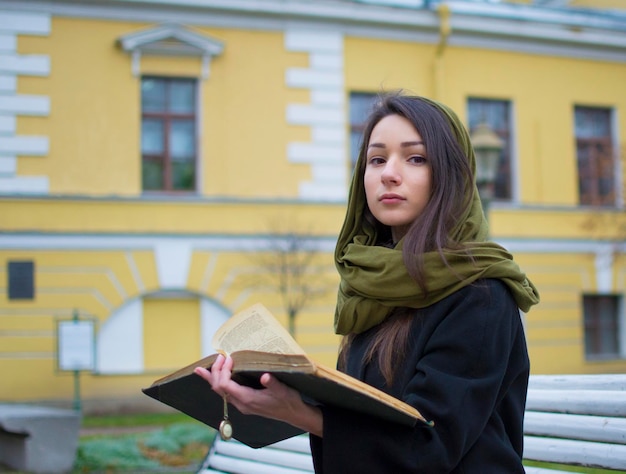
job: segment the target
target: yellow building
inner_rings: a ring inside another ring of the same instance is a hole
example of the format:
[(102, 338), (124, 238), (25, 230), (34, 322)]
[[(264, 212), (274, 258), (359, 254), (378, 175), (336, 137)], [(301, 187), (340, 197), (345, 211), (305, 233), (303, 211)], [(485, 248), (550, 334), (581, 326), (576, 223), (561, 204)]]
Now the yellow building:
[[(144, 400), (139, 390), (161, 375), (210, 353), (212, 332), (233, 312), (260, 301), (287, 325), (286, 309), (267, 265), (282, 237), (296, 234), (315, 259), (305, 267), (311, 285), (327, 290), (308, 301), (296, 319), (297, 341), (317, 360), (334, 366), (338, 340), (332, 330), (336, 277), (331, 253), (343, 218), (352, 157), (367, 106), (378, 91), (399, 88), (441, 100), (456, 110), (470, 128), (487, 121), (504, 142), (490, 215), (492, 237), (509, 249), (540, 290), (543, 302), (524, 317), (534, 373), (597, 373), (626, 371), (626, 220), (624, 216), (624, 137), (626, 133), (626, 10), (619, 0), (596, 2), (544, 0), (509, 2), (398, 0), (260, 0), (253, 2), (170, 0), (0, 0), (0, 253), (3, 290), (0, 295), (0, 401), (55, 401), (65, 404), (75, 394), (71, 369), (81, 364), (80, 392), (89, 409)], [(87, 342), (65, 332), (74, 317), (85, 323)], [(81, 356), (93, 354), (92, 360), (75, 362), (59, 359), (59, 350)]]

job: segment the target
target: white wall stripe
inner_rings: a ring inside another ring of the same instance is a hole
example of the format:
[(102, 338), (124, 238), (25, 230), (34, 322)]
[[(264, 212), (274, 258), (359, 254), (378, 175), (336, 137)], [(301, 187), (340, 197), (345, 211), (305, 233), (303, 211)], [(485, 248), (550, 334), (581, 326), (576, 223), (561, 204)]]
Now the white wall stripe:
[(98, 331), (96, 348), (97, 352), (96, 362), (97, 366), (96, 371), (100, 373), (141, 373), (144, 368), (143, 331), (143, 303), (141, 299), (134, 299), (113, 313), (101, 326)]
[(0, 116), (0, 135), (13, 135), (16, 130), (16, 117), (12, 116)]
[(0, 93), (15, 93), (17, 85), (17, 78), (12, 75), (6, 75), (0, 74)]
[(346, 190), (345, 180), (340, 187), (334, 184), (327, 185), (322, 183), (312, 182), (306, 182), (300, 183), (299, 188), (300, 195), (302, 198), (321, 201), (347, 200), (347, 188)]
[(20, 115), (47, 116), (50, 112), (50, 101), (49, 97), (36, 95), (21, 95), (19, 94), (14, 96), (0, 96), (0, 113), (4, 113)]
[(48, 56), (40, 55), (22, 55), (0, 54), (0, 73), (11, 73), (20, 75), (39, 76), (48, 76), (50, 72), (50, 59)]
[(321, 87), (332, 89), (342, 88), (343, 84), (343, 76), (342, 72), (322, 70), (321, 71), (299, 68), (291, 68), (286, 71), (285, 79), (287, 86), (297, 88), (323, 88)]
[(345, 132), (343, 128), (331, 127), (320, 125), (312, 125), (311, 130), (312, 138), (314, 143), (334, 143), (338, 145), (343, 146), (345, 139)]
[(344, 115), (343, 111), (334, 107), (324, 108), (298, 104), (289, 104), (287, 107), (287, 119), (290, 124), (301, 125), (321, 125), (330, 126), (332, 125), (341, 126), (345, 125), (343, 121)]
[(0, 156), (0, 176), (4, 175), (13, 176), (16, 174), (17, 166), (17, 161), (15, 156)]
[(341, 57), (336, 54), (331, 54), (315, 52), (310, 54), (309, 63), (311, 68), (317, 70), (325, 70), (342, 71), (343, 65), (343, 61)]
[(208, 287), (211, 279), (214, 274), (218, 259), (217, 253), (212, 253), (210, 256), (206, 266), (203, 273), (202, 279), (200, 285), (200, 291), (204, 293), (208, 293)]
[(47, 176), (17, 176), (12, 178), (0, 177), (0, 194), (48, 194), (49, 188), (49, 181)]
[(313, 52), (311, 51), (321, 52), (342, 53), (343, 49), (343, 36), (340, 32), (327, 30), (312, 30), (308, 31), (298, 30), (287, 30), (285, 37), (285, 46), (288, 51)]
[(313, 177), (313, 181), (317, 183), (323, 183), (327, 185), (335, 184), (341, 187), (346, 184), (347, 174), (344, 170), (344, 173), (338, 172), (339, 169), (335, 163), (325, 164), (317, 163), (312, 169)]
[(142, 279), (138, 268), (134, 258), (131, 252), (125, 252), (125, 258), (128, 264), (128, 266), (134, 281), (137, 287), (139, 292), (142, 293), (145, 291), (145, 285)]
[(17, 39), (15, 35), (10, 34), (0, 33), (0, 52), (5, 52), (13, 53), (16, 51), (17, 43)]
[(215, 349), (212, 345), (212, 338), (216, 331), (230, 316), (230, 312), (225, 309), (214, 302), (203, 298), (200, 304), (200, 318), (201, 357), (209, 355), (215, 352)]
[(46, 13), (24, 12), (17, 12), (4, 10), (0, 16), (0, 32), (10, 32), (18, 34), (39, 35), (47, 35), (50, 33), (51, 23), (50, 14)]
[(49, 147), (48, 142), (48, 137), (26, 136), (15, 136), (11, 137), (4, 137), (0, 142), (0, 154), (30, 155), (33, 156), (43, 156), (48, 154)]
[(106, 309), (107, 312), (112, 311), (114, 307), (108, 299), (98, 290), (94, 288), (64, 287), (37, 287), (37, 295), (43, 297), (46, 295), (70, 295), (75, 294), (86, 295), (92, 298)]
[(305, 143), (288, 143), (288, 155), (291, 161), (295, 163), (305, 163), (309, 162), (340, 165), (343, 166), (345, 162), (343, 151), (340, 147), (329, 145), (321, 145)]
[(312, 89), (310, 95), (311, 93), (311, 103), (317, 105), (329, 106), (329, 105), (337, 107), (343, 106), (344, 100), (345, 95), (343, 91), (336, 91), (320, 90)]
[(159, 284), (160, 288), (165, 289), (182, 289), (186, 288), (188, 275), (191, 263), (192, 248), (188, 241), (177, 239), (163, 240), (156, 244), (154, 248)]
[[(288, 29), (285, 33), (285, 49), (289, 51), (309, 52), (309, 68), (290, 68), (285, 71), (285, 82), (288, 87), (309, 89), (311, 96), (311, 105), (289, 104), (286, 111), (287, 122), (291, 124), (308, 125), (314, 131), (316, 127), (321, 127), (317, 133), (312, 133), (312, 143), (290, 143), (287, 147), (287, 156), (291, 162), (310, 163), (313, 181), (299, 183), (299, 194), (301, 198), (314, 200), (345, 199), (347, 187), (346, 172), (346, 153), (345, 138), (341, 138), (336, 134), (328, 134), (328, 128), (335, 128), (342, 132), (345, 121), (345, 93), (343, 89), (343, 32), (324, 30)], [(333, 164), (335, 169), (330, 168), (328, 164)]]
[(614, 261), (614, 250), (609, 248), (604, 248), (603, 251), (596, 254), (595, 264), (596, 274), (596, 283), (597, 291), (603, 293), (611, 293), (613, 290), (613, 274), (612, 270)]

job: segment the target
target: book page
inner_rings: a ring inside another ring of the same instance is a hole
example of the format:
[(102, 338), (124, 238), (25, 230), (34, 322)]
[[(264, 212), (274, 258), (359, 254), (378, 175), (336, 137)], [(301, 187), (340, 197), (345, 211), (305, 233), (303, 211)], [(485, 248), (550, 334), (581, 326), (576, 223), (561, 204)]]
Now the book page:
[(250, 350), (286, 354), (305, 354), (304, 350), (299, 346), (289, 333), (262, 304), (257, 304), (247, 309), (235, 314), (216, 331), (212, 341), (213, 347), (218, 351), (222, 351), (228, 354), (241, 350)]

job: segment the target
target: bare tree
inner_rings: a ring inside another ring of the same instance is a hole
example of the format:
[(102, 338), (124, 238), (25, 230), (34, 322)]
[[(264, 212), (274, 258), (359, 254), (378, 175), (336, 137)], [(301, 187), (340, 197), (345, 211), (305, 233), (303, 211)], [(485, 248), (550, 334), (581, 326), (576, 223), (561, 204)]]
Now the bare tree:
[(320, 239), (307, 230), (293, 230), (303, 227), (298, 225), (291, 225), (287, 222), (282, 224), (274, 223), (270, 225), (271, 231), (268, 237), (266, 247), (253, 255), (255, 262), (262, 270), (257, 282), (265, 288), (269, 287), (277, 291), (281, 298), (283, 306), (288, 317), (288, 329), (291, 335), (295, 337), (296, 320), (302, 309), (314, 299), (319, 298), (327, 294), (331, 287), (326, 275), (329, 267), (328, 263), (323, 261), (323, 255), (328, 255), (321, 252)]

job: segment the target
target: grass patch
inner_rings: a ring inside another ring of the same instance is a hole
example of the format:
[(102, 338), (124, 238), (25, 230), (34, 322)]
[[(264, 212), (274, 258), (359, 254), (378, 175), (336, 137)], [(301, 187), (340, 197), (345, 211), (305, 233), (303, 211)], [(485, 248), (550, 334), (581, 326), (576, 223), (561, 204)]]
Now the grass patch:
[(215, 430), (182, 414), (133, 414), (131, 415), (97, 416), (88, 416), (83, 419), (82, 428), (102, 428), (108, 429), (132, 427), (154, 427), (146, 432), (129, 434), (122, 431), (84, 436), (80, 437), (73, 474), (90, 473), (110, 473), (163, 472), (194, 473), (206, 455), (215, 435)]
[(82, 427), (87, 428), (104, 428), (123, 427), (146, 426), (167, 426), (175, 423), (190, 422), (200, 423), (181, 413), (149, 413), (147, 414), (111, 415), (89, 416), (83, 417), (82, 423)]
[(626, 471), (606, 470), (606, 469), (586, 467), (582, 466), (574, 466), (561, 464), (540, 462), (534, 461), (528, 461), (524, 460), (524, 465), (530, 467), (538, 467), (577, 473), (592, 474), (617, 474), (626, 472)]

